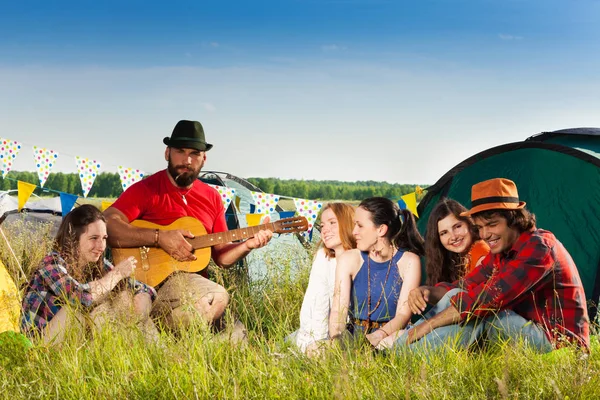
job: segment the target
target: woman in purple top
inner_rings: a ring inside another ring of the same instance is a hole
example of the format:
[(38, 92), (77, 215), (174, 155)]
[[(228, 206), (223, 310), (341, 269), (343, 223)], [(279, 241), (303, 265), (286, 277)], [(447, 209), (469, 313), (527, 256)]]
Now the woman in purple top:
[(30, 336), (40, 335), (44, 342), (61, 342), (68, 327), (85, 323), (81, 311), (90, 310), (102, 303), (102, 312), (95, 312), (95, 322), (100, 323), (111, 313), (111, 302), (105, 301), (121, 281), (128, 279), (127, 286), (133, 291), (124, 291), (114, 298), (122, 307), (129, 297), (129, 308), (133, 309), (139, 322), (143, 324), (146, 333), (157, 331), (149, 318), (152, 300), (155, 296), (154, 289), (131, 278), (136, 266), (136, 260), (132, 257), (114, 266), (104, 258), (107, 236), (104, 215), (93, 205), (81, 205), (65, 216), (59, 228), (52, 251), (43, 259), (38, 269), (34, 272), (25, 292), (22, 307), (21, 330)]

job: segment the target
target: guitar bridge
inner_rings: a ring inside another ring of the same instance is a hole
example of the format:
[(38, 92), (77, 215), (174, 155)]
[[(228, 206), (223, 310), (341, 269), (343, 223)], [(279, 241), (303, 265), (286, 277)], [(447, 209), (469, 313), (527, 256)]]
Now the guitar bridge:
[(143, 271), (147, 271), (150, 269), (150, 265), (148, 261), (148, 254), (150, 249), (148, 247), (144, 246), (140, 248), (140, 254), (141, 266)]

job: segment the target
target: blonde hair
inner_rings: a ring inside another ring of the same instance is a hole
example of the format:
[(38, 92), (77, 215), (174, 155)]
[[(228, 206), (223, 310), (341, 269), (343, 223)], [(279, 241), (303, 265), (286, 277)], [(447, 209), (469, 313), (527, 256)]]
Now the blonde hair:
[[(356, 241), (352, 233), (353, 229), (355, 208), (350, 204), (338, 202), (328, 203), (322, 210), (321, 215), (326, 210), (331, 209), (337, 218), (339, 230), (339, 234), (342, 245), (345, 250), (356, 248)], [(322, 240), (321, 241), (325, 253), (328, 258), (335, 258), (335, 251), (326, 247)]]

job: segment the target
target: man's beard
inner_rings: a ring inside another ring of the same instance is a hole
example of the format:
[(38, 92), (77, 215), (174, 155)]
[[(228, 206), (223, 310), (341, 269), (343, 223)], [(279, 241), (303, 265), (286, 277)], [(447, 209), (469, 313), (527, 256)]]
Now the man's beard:
[[(189, 167), (182, 165), (177, 166), (173, 165), (169, 156), (168, 165), (168, 171), (171, 176), (175, 182), (179, 187), (186, 187), (192, 184), (198, 177), (200, 173), (201, 165), (196, 171)], [(178, 169), (186, 169), (182, 172), (179, 172)]]

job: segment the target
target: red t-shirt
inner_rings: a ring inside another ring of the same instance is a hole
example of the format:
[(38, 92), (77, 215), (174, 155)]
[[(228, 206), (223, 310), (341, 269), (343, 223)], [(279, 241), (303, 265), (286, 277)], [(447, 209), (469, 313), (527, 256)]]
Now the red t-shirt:
[(173, 185), (169, 179), (167, 170), (162, 170), (139, 182), (129, 187), (112, 205), (126, 216), (130, 222), (137, 219), (143, 220), (161, 225), (167, 225), (184, 216), (190, 216), (199, 220), (204, 226), (208, 234), (222, 232), (227, 230), (224, 207), (219, 194), (215, 189), (196, 179), (191, 189), (182, 189)]

